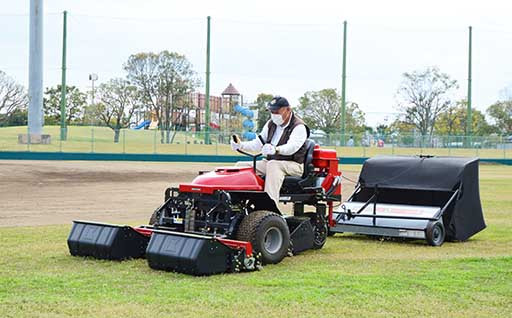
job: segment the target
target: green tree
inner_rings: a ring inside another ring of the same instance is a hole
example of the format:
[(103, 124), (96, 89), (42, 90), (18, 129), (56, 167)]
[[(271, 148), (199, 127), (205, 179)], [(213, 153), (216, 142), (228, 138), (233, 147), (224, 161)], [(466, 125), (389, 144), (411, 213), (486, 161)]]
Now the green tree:
[(132, 117), (134, 113), (138, 108), (140, 98), (136, 87), (132, 85), (126, 80), (117, 78), (119, 79), (113, 79), (106, 83), (99, 85), (97, 93), (99, 98), (99, 102), (97, 105), (97, 116), (103, 123), (114, 131), (114, 142), (117, 143), (119, 139), (120, 130), (129, 126)]
[(492, 118), (495, 123), (496, 128), (499, 133), (506, 134), (512, 134), (512, 100), (507, 100), (505, 101), (499, 101), (488, 107), (487, 114)]
[[(319, 91), (309, 91), (299, 98), (299, 106), (297, 112), (311, 129), (319, 129), (329, 133), (339, 133), (341, 124), (341, 98), (338, 94), (335, 89), (324, 89)], [(359, 133), (365, 131), (365, 115), (356, 103), (350, 102), (346, 105), (345, 128), (348, 133)]]
[(369, 128), (365, 124), (366, 120), (365, 119), (365, 113), (360, 109), (358, 104), (354, 102), (348, 102), (346, 106), (346, 116), (345, 114), (346, 121), (345, 128), (348, 133), (359, 133), (363, 132)]
[(22, 85), (18, 84), (10, 77), (6, 74), (0, 70), (0, 114), (4, 116), (2, 116), (3, 120), (8, 120), (9, 115), (16, 110), (21, 109), (25, 109), (28, 104), (28, 98), (24, 88)]
[[(68, 124), (74, 121), (78, 121), (83, 117), (85, 108), (87, 104), (87, 95), (79, 90), (76, 86), (67, 86), (66, 101), (66, 117), (65, 119)], [(60, 122), (61, 112), (61, 85), (57, 85), (56, 87), (50, 87), (45, 89), (43, 101), (45, 117), (45, 121), (50, 124), (57, 124)]]
[(412, 133), (416, 127), (412, 124), (401, 119), (397, 118), (389, 125), (389, 129), (391, 133), (408, 134)]
[(423, 71), (415, 71), (403, 74), (403, 80), (397, 92), (398, 102), (397, 108), (405, 114), (404, 122), (414, 125), (419, 131), (424, 136), (428, 135), (432, 136), (438, 116), (448, 108), (451, 104), (450, 96), (452, 91), (458, 87), (456, 80), (452, 80), (449, 75), (443, 73), (436, 67), (430, 67)]
[(379, 134), (381, 136), (385, 136), (390, 134), (391, 133), (390, 126), (389, 126), (385, 124), (379, 124), (376, 128), (375, 130), (377, 134)]
[[(435, 132), (440, 135), (466, 135), (467, 113), (467, 100), (460, 100), (456, 104), (449, 107), (438, 116), (435, 126)], [(493, 132), (491, 125), (487, 122), (483, 113), (480, 110), (472, 109), (472, 135), (477, 135), (479, 136), (488, 134)]]
[(144, 105), (148, 105), (156, 114), (161, 130), (161, 143), (170, 143), (171, 139), (170, 134), (172, 126), (180, 120), (175, 117), (175, 111), (184, 107), (178, 102), (186, 99), (184, 97), (199, 85), (199, 80), (190, 63), (185, 56), (174, 52), (163, 51), (158, 54), (152, 53), (139, 53), (130, 56), (124, 67), (128, 74), (128, 78), (137, 88), (141, 93), (142, 101)]
[(270, 113), (267, 109), (267, 104), (272, 100), (273, 96), (272, 94), (260, 93), (257, 97), (256, 101), (257, 105), (258, 116), (257, 125), (257, 131), (261, 131), (261, 130), (266, 123), (270, 118)]
[(27, 108), (20, 108), (22, 107), (17, 108), (8, 114), (0, 114), (0, 127), (15, 126), (26, 126), (28, 122), (28, 113)]

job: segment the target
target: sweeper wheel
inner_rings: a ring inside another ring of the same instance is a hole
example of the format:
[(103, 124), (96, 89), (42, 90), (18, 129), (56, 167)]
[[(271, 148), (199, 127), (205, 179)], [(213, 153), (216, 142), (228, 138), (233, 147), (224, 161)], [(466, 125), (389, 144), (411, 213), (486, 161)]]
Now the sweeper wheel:
[(439, 246), (443, 244), (445, 239), (445, 229), (443, 225), (440, 221), (432, 221), (430, 222), (429, 222), (425, 231), (426, 231), (426, 239), (429, 245), (434, 246)]
[(309, 217), (311, 224), (313, 228), (314, 237), (313, 244), (313, 249), (321, 249), (325, 243), (329, 234), (329, 228), (327, 223), (324, 217), (318, 217), (318, 214), (313, 212), (314, 213), (305, 213), (304, 216)]
[(287, 224), (283, 218), (274, 212), (266, 211), (255, 211), (244, 217), (239, 226), (236, 235), (236, 240), (251, 242), (255, 253), (261, 253), (261, 260), (263, 264), (275, 264), (280, 262), (287, 254), (290, 243), (290, 234)]

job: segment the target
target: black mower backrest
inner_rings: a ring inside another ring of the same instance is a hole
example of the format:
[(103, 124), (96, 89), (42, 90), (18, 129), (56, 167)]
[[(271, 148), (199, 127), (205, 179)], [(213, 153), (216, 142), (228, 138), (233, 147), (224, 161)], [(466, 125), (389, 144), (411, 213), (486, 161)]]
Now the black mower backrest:
[(307, 139), (305, 143), (306, 143), (306, 149), (307, 149), (304, 162), (304, 171), (302, 177), (303, 178), (304, 178), (313, 172), (314, 167), (313, 164), (313, 156), (314, 148), (316, 144), (313, 140), (309, 139)]

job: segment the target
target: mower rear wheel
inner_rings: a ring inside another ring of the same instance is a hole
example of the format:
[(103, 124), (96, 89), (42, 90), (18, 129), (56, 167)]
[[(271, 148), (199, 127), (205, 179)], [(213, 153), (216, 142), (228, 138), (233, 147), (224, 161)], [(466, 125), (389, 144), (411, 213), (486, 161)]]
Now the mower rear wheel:
[(314, 249), (321, 249), (326, 242), (327, 238), (329, 234), (329, 228), (327, 222), (324, 217), (320, 216), (317, 213), (311, 212), (309, 213), (305, 213), (304, 216), (309, 217), (313, 230), (314, 235), (313, 246)]
[(290, 233), (286, 221), (279, 215), (273, 212), (267, 211), (254, 211), (243, 218), (238, 228), (235, 238), (237, 240), (251, 242), (255, 253), (261, 253), (261, 260), (263, 264), (275, 264), (280, 262), (287, 254), (290, 243)]
[(426, 233), (426, 239), (429, 245), (434, 246), (439, 246), (443, 244), (445, 239), (445, 229), (443, 225), (440, 221), (436, 221), (436, 222), (431, 221), (427, 224)]

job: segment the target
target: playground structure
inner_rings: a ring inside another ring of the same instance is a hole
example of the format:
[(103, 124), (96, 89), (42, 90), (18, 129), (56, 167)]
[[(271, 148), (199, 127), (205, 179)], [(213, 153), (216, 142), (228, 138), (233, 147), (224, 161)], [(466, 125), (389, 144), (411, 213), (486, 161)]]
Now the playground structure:
[(153, 130), (158, 128), (159, 121), (156, 115), (156, 112), (152, 111), (151, 112), (151, 119), (146, 119), (141, 122), (138, 124), (130, 128), (133, 130), (142, 130), (146, 129)]
[(139, 124), (133, 127), (132, 130), (135, 130), (146, 129), (147, 126), (148, 128), (151, 123), (151, 120), (145, 120), (143, 121)]
[(157, 116), (156, 117), (156, 112), (152, 111), (151, 114), (151, 122), (148, 128), (148, 129), (153, 130), (153, 129), (157, 129), (158, 127), (159, 122)]
[(244, 131), (242, 135), (242, 137), (246, 140), (252, 140), (256, 138), (256, 133), (252, 130), (256, 127), (253, 121), (254, 113), (253, 111), (246, 107), (242, 106), (238, 104), (233, 107), (233, 108), (235, 112), (239, 113), (247, 118), (243, 120), (242, 125)]
[[(208, 128), (221, 134), (225, 133), (228, 135), (232, 133), (237, 133), (243, 130), (244, 132), (242, 136), (245, 140), (253, 140), (257, 135), (252, 131), (256, 128), (253, 119), (255, 116), (254, 111), (243, 105), (243, 97), (235, 87), (230, 83), (220, 96), (210, 96), (209, 99), (211, 117), (209, 123), (206, 123), (206, 95), (198, 92), (194, 92), (189, 94), (184, 105), (174, 108), (172, 115), (173, 121), (176, 125), (176, 129), (187, 131), (198, 132)], [(158, 120), (155, 113), (151, 111), (151, 121), (147, 129), (158, 129)], [(139, 129), (146, 128), (148, 119), (147, 118), (132, 129)], [(241, 120), (239, 115), (247, 117)]]

